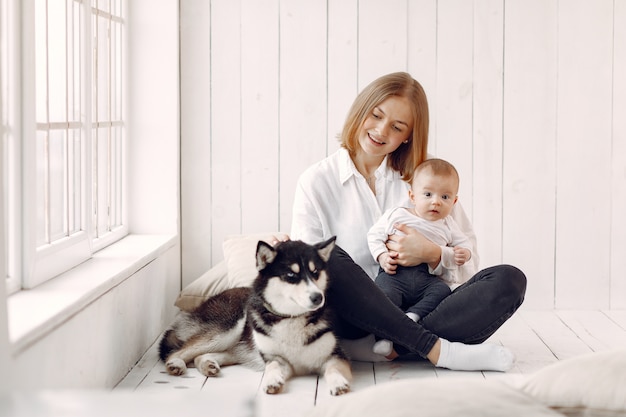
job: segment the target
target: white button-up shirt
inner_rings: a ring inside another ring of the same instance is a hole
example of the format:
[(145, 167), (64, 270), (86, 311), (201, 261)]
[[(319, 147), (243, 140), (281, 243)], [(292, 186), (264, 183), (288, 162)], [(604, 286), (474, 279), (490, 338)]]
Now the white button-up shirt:
[[(341, 148), (323, 160), (313, 165), (303, 172), (298, 181), (294, 199), (292, 225), (290, 234), (292, 239), (301, 240), (313, 244), (337, 235), (336, 243), (348, 253), (359, 266), (373, 279), (377, 276), (379, 266), (369, 251), (367, 236), (369, 230), (385, 211), (398, 206), (407, 207), (411, 204), (408, 195), (409, 185), (400, 177), (399, 173), (389, 168), (385, 159), (375, 172), (376, 196), (370, 189), (365, 178), (357, 170), (346, 149)], [(471, 277), (478, 263), (475, 235), (469, 220), (458, 202), (454, 207), (452, 215), (456, 222), (472, 243), (472, 258), (462, 269), (459, 279), (463, 282)]]

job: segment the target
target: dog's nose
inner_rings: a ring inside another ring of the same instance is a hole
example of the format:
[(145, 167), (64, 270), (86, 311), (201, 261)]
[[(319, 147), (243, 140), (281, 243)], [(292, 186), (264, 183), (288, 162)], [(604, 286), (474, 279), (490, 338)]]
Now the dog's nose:
[(314, 293), (310, 295), (310, 300), (312, 304), (316, 306), (320, 304), (323, 300), (323, 297), (321, 293)]

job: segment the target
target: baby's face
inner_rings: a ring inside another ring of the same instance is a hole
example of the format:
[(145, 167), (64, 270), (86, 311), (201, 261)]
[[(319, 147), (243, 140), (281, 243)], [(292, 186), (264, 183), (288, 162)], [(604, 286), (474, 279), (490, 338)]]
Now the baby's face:
[(424, 219), (431, 221), (439, 220), (448, 216), (457, 200), (458, 182), (453, 176), (449, 176), (433, 175), (431, 172), (425, 171), (413, 179), (411, 188), (409, 191), (409, 196), (414, 206), (415, 214)]

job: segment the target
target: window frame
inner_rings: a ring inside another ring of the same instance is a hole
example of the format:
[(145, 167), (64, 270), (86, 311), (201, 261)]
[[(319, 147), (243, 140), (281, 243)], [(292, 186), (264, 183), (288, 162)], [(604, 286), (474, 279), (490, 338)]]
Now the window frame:
[[(118, 216), (122, 225), (100, 237), (95, 237), (94, 194), (92, 182), (94, 166), (92, 147), (94, 143), (92, 133), (101, 123), (93, 113), (92, 91), (94, 84), (93, 61), (94, 39), (92, 22), (101, 18), (102, 13), (91, 0), (66, 0), (63, 5), (71, 4), (79, 7), (82, 21), (81, 38), (90, 40), (81, 43), (80, 52), (81, 62), (80, 86), (80, 99), (83, 110), (80, 118), (81, 154), (80, 158), (81, 230), (71, 235), (38, 247), (37, 230), (32, 225), (37, 223), (37, 178), (36, 143), (38, 132), (37, 117), (35, 40), (35, 0), (24, 0), (19, 8), (19, 0), (4, 0), (12, 9), (12, 16), (22, 18), (12, 20), (18, 26), (13, 30), (21, 36), (10, 42), (12, 46), (21, 44), (20, 54), (14, 51), (14, 75), (20, 74), (21, 96), (16, 92), (11, 102), (20, 101), (15, 108), (22, 113), (7, 122), (19, 129), (13, 137), (12, 144), (18, 145), (7, 148), (10, 160), (16, 161), (16, 166), (10, 168), (8, 189), (15, 191), (9, 195), (8, 212), (9, 243), (7, 289), (10, 294), (23, 289), (31, 289), (91, 258), (95, 252), (123, 238), (129, 233), (128, 216), (127, 152), (128, 148), (126, 126), (122, 127), (121, 139), (122, 155), (119, 164), (121, 171), (121, 209)], [(121, 55), (121, 74), (124, 84), (128, 74), (126, 51), (128, 47), (126, 32), (127, 1), (122, 0)], [(122, 125), (127, 119), (125, 112), (128, 93), (122, 89)], [(110, 127), (117, 122), (108, 120)], [(69, 122), (66, 131), (70, 129)]]

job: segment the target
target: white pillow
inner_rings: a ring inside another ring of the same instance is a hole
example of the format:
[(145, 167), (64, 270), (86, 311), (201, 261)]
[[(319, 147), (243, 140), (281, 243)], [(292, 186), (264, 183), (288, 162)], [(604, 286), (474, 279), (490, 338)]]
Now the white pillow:
[(336, 398), (331, 398), (325, 403), (317, 406), (306, 416), (311, 417), (363, 417), (372, 416), (395, 417), (449, 417), (556, 417), (561, 415), (528, 396), (498, 381), (460, 378), (424, 379), (408, 379), (384, 383)]
[(521, 390), (544, 404), (553, 408), (567, 415), (602, 416), (626, 416), (626, 349), (620, 349), (588, 354), (564, 360), (548, 366), (529, 376), (520, 386)]

